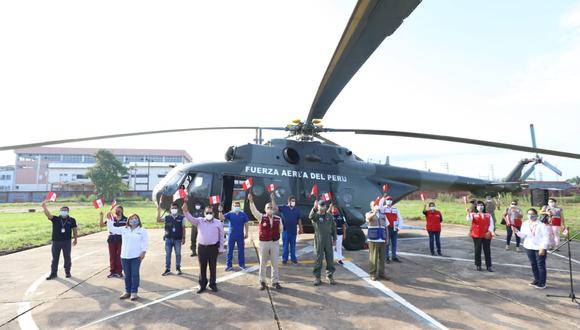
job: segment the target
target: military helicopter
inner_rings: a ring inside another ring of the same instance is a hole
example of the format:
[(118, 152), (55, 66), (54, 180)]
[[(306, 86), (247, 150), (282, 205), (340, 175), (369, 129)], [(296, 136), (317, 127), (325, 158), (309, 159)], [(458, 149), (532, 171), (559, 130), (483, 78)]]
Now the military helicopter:
[[(523, 182), (522, 171), (528, 163), (550, 165), (538, 156), (541, 154), (580, 159), (580, 154), (537, 148), (534, 141), (533, 147), (448, 136), (412, 132), (360, 129), (339, 129), (325, 128), (321, 122), (334, 100), (358, 70), (387, 36), (391, 35), (413, 11), (419, 4), (421, 0), (360, 0), (356, 5), (323, 77), (309, 112), (305, 120), (295, 120), (285, 127), (264, 127), (254, 126), (232, 127), (207, 127), (139, 132), (71, 139), (0, 147), (0, 151), (27, 147), (152, 134), (214, 130), (256, 130), (259, 141), (263, 130), (273, 130), (286, 132), (286, 137), (274, 139), (264, 144), (258, 143), (230, 147), (225, 154), (226, 162), (186, 164), (174, 168), (153, 190), (152, 199), (161, 204), (162, 208), (169, 209), (174, 194), (181, 188), (187, 196), (189, 209), (193, 211), (195, 203), (201, 206), (223, 204), (225, 211), (229, 210), (234, 196), (234, 187), (245, 180), (252, 179), (251, 192), (259, 209), (271, 198), (267, 188), (273, 183), (275, 198), (283, 204), (290, 195), (295, 196), (297, 204), (303, 215), (307, 215), (315, 199), (322, 195), (330, 197), (346, 217), (348, 225), (344, 247), (353, 250), (364, 248), (365, 236), (360, 226), (365, 223), (364, 216), (370, 202), (382, 194), (385, 186), (395, 202), (416, 191), (422, 190), (445, 191), (469, 191), (478, 195), (521, 191)], [(499, 182), (364, 162), (350, 150), (333, 142), (320, 134), (333, 132), (349, 132), (357, 134), (406, 137), (454, 142), (536, 153), (536, 158), (523, 159), (505, 179)], [(313, 195), (313, 188), (316, 184), (317, 193)]]

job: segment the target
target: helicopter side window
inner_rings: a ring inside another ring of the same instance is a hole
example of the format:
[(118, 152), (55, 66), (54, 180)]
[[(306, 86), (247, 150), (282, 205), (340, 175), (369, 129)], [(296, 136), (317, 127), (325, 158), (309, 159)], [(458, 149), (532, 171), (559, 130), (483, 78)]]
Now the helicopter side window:
[(211, 185), (212, 175), (207, 173), (196, 173), (191, 175), (191, 179), (188, 178), (190, 183), (189, 186), (189, 193), (192, 197), (203, 198), (209, 197)]

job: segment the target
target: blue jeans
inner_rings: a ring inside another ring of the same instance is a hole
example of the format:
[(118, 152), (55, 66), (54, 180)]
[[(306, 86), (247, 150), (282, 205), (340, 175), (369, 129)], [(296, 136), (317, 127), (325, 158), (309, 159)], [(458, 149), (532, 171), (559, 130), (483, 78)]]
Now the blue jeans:
[[(513, 233), (511, 226), (506, 226), (507, 234), (506, 241), (506, 245), (509, 246), (510, 244)], [(516, 235), (515, 234), (516, 243), (516, 247), (519, 247), (520, 245), (520, 237)]]
[(165, 247), (166, 257), (165, 261), (166, 269), (170, 269), (171, 261), (172, 250), (175, 249), (176, 261), (176, 268), (179, 269), (181, 265), (181, 250), (182, 240), (177, 240), (169, 238), (165, 238)]
[(534, 281), (537, 285), (542, 286), (546, 284), (547, 274), (546, 266), (546, 262), (547, 252), (544, 256), (540, 256), (538, 250), (526, 250), (529, 261), (530, 261), (534, 277)]
[(440, 232), (430, 231), (429, 231), (428, 230), (429, 238), (429, 247), (432, 254), (434, 254), (435, 250), (435, 246), (433, 245), (436, 245), (438, 255), (439, 254), (441, 254), (440, 234)]
[(140, 267), (141, 261), (139, 257), (135, 258), (129, 259), (121, 259), (123, 268), (125, 275), (124, 279), (125, 281), (125, 293), (137, 293), (139, 285), (140, 279)]
[(296, 241), (297, 237), (296, 233), (290, 233), (286, 231), (283, 231), (282, 235), (283, 245), (283, 249), (282, 258), (283, 262), (287, 262), (288, 261), (289, 251), (290, 253), (290, 257), (292, 262), (297, 262), (296, 251)]
[(242, 236), (238, 238), (232, 238), (232, 235), (228, 235), (228, 243), (227, 258), (226, 263), (227, 267), (232, 267), (233, 263), (234, 244), (237, 244), (238, 252), (238, 266), (245, 268), (244, 237)]
[(397, 257), (396, 254), (397, 245), (398, 231), (395, 231), (393, 227), (389, 227), (388, 230), (389, 240), (390, 240), (389, 244), (386, 244), (386, 258), (389, 258), (389, 254), (390, 246), (392, 246), (392, 257), (395, 258)]

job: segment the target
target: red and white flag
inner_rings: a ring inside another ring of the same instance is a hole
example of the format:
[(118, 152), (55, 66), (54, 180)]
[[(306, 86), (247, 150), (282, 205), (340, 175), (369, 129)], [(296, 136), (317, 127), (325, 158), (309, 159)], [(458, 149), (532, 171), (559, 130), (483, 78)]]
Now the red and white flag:
[(323, 193), (321, 197), (322, 201), (326, 202), (327, 201), (331, 201), (332, 199), (332, 197), (331, 192)]
[(468, 202), (468, 200), (467, 196), (463, 196), (464, 205), (465, 204), (469, 203)]
[(97, 209), (99, 209), (103, 207), (104, 205), (104, 198), (102, 197), (93, 201), (93, 206)]
[(185, 199), (186, 195), (186, 193), (184, 189), (183, 188), (179, 188), (174, 194), (173, 196), (173, 200), (174, 202), (179, 199)]
[(117, 205), (116, 199), (115, 201), (114, 199), (109, 210), (110, 213)]
[(316, 184), (316, 182), (313, 186), (310, 194), (309, 197), (315, 196), (316, 198), (318, 195), (318, 189)]
[(209, 201), (210, 205), (212, 205), (219, 204), (220, 202), (220, 197), (219, 195), (209, 196)]
[(424, 202), (426, 198), (425, 194), (423, 193), (421, 193), (420, 196), (421, 200)]
[(389, 187), (388, 184), (385, 183), (382, 187), (382, 192), (385, 193), (387, 192)]
[(243, 189), (245, 192), (249, 190), (253, 185), (253, 179), (254, 178), (250, 177), (249, 178), (245, 180), (242, 184)]
[(57, 195), (55, 192), (49, 192), (46, 197), (45, 200), (45, 201), (54, 202), (56, 201)]
[(271, 183), (272, 184), (269, 184), (267, 188), (269, 190), (267, 191), (271, 193), (276, 190), (275, 184)]
[(569, 230), (567, 226), (566, 229), (565, 227), (562, 233), (565, 237), (568, 237)]
[(380, 196), (376, 198), (374, 202), (374, 206), (378, 206), (380, 204), (381, 196)]

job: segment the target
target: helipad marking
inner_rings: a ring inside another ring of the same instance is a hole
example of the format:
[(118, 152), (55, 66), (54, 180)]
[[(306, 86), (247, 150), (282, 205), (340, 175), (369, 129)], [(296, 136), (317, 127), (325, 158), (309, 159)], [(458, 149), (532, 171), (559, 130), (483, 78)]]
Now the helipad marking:
[(448, 329), (448, 328), (421, 310), (410, 303), (390, 289), (388, 288), (382, 283), (378, 281), (373, 281), (370, 279), (370, 275), (360, 268), (353, 263), (349, 261), (344, 263), (344, 267), (363, 280), (383, 293), (418, 315), (419, 316), (435, 327), (439, 329)]
[[(199, 285), (190, 289), (182, 290), (171, 294), (167, 296), (157, 299), (145, 304), (137, 306), (131, 309), (115, 314), (109, 316), (92, 322), (75, 329), (81, 329), (98, 324), (123, 315), (142, 309), (146, 307), (151, 306), (182, 295), (193, 291), (199, 289)], [(247, 268), (246, 270), (241, 270), (216, 279), (218, 283), (224, 282), (255, 271), (259, 269), (259, 265), (258, 265)], [(296, 252), (297, 256), (299, 256), (313, 251), (313, 246), (308, 246)]]
[[(21, 329), (25, 329), (27, 330), (31, 329), (35, 330), (39, 329), (32, 316), (32, 312), (31, 305), (29, 301), (24, 301), (19, 303), (18, 314), (21, 314), (18, 318), (18, 322)], [(46, 277), (50, 275), (50, 271), (44, 274), (31, 284), (31, 285), (27, 290), (24, 296), (23, 300), (27, 300), (28, 297), (35, 293), (39, 286), (44, 282)], [(101, 250), (96, 250), (74, 258), (71, 261), (75, 261), (83, 257), (99, 252)]]

